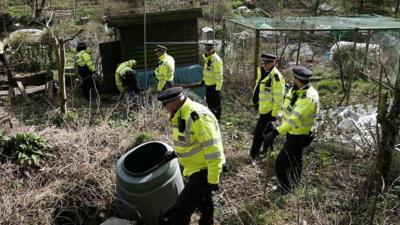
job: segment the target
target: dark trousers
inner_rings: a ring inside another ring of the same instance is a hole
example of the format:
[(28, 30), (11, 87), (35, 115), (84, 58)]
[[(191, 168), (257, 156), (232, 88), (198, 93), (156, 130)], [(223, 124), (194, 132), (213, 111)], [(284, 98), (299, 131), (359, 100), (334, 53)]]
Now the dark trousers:
[(93, 78), (93, 72), (86, 66), (78, 66), (78, 72), (81, 77), (82, 81), (81, 88), (84, 96), (88, 101), (90, 97), (90, 91), (93, 87), (94, 89), (95, 81)]
[(0, 63), (1, 61), (3, 65), (7, 65), (6, 59), (4, 54), (0, 54)]
[(210, 110), (215, 116), (219, 121), (221, 117), (221, 92), (216, 90), (216, 85), (209, 85), (211, 86), (206, 85), (206, 102)]
[(165, 90), (173, 87), (173, 85), (172, 81), (166, 81), (165, 85), (164, 86), (161, 91), (164, 91)]
[(201, 212), (201, 217), (198, 225), (213, 225), (213, 215), (214, 207), (212, 199), (212, 193), (208, 187), (207, 174), (207, 170), (202, 170), (191, 175), (188, 182), (180, 194), (175, 205), (174, 222), (175, 225), (190, 225), (191, 216), (196, 208)]
[(123, 86), (126, 86), (129, 93), (134, 92), (137, 94), (141, 93), (140, 92), (140, 87), (139, 89), (137, 79), (136, 75), (135, 75), (131, 73), (127, 74), (125, 73), (121, 78)]
[(286, 140), (284, 145), (276, 160), (276, 166), (275, 164), (276, 172), (277, 176), (281, 186), (285, 191), (291, 191), (294, 186), (299, 182), (302, 170), (302, 154), (304, 147), (305, 140), (309, 136), (305, 135), (295, 135), (287, 134)]
[[(271, 113), (266, 113), (268, 114), (260, 114), (260, 116), (258, 120), (255, 128), (254, 131), (253, 141), (252, 146), (250, 152), (250, 156), (254, 159), (258, 156), (260, 151), (261, 145), (263, 145), (264, 139), (264, 135), (272, 131), (273, 130), (273, 126), (271, 122)], [(264, 150), (266, 150), (265, 147), (264, 145)]]

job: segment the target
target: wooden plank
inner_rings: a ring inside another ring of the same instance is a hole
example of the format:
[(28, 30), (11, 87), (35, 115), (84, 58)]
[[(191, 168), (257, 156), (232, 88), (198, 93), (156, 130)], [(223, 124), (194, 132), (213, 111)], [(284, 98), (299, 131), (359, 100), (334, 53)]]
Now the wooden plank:
[(51, 99), (53, 98), (53, 82), (55, 81), (51, 80), (53, 81), (48, 81), (46, 85), (47, 93), (48, 98)]
[[(26, 94), (28, 95), (43, 91), (47, 90), (46, 89), (46, 85), (39, 85), (41, 86), (27, 87), (25, 90)], [(19, 89), (18, 88), (14, 89), (15, 88), (11, 89), (13, 93), (11, 94), (13, 95), (12, 97), (19, 95), (21, 95), (21, 93)], [(8, 95), (8, 91), (0, 91), (0, 96), (6, 96)]]
[(27, 94), (25, 90), (25, 88), (22, 83), (21, 81), (16, 81), (16, 82), (21, 93), (24, 99), (28, 102), (30, 102), (30, 99)]
[(7, 85), (0, 85), (0, 90), (8, 90), (9, 88), (9, 86)]
[(39, 71), (41, 72), (31, 73), (25, 73), (17, 74), (12, 78), (16, 81), (19, 81), (23, 83), (26, 86), (34, 86), (46, 84), (47, 81), (52, 80), (53, 80), (53, 78), (52, 74), (51, 74), (46, 71)]

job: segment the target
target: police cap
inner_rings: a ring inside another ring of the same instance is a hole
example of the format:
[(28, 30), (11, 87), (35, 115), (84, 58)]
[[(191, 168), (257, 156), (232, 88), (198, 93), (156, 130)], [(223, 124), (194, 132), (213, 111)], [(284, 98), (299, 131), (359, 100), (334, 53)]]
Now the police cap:
[(182, 96), (183, 94), (183, 88), (181, 87), (174, 87), (167, 89), (163, 91), (157, 95), (157, 99), (162, 102), (163, 105), (167, 104), (167, 103), (172, 101)]
[(154, 49), (155, 53), (156, 51), (161, 52), (166, 52), (168, 48), (166, 46), (160, 45), (156, 45), (156, 48)]
[(215, 44), (213, 43), (206, 43), (205, 46), (206, 49), (213, 49), (215, 46)]
[(76, 50), (79, 52), (79, 51), (87, 49), (87, 45), (86, 42), (80, 42), (77, 46)]
[(313, 74), (313, 72), (302, 66), (294, 66), (292, 69), (294, 77), (300, 80), (306, 81), (310, 80), (309, 79)]
[(264, 53), (266, 54), (262, 54), (261, 57), (261, 62), (264, 63), (270, 63), (277, 59), (277, 56), (273, 54), (272, 54)]

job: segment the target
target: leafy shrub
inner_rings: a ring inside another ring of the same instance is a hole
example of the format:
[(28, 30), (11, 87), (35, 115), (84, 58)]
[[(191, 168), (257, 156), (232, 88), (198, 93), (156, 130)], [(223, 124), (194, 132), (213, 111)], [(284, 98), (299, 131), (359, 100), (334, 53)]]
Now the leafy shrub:
[(146, 142), (155, 140), (155, 138), (153, 134), (154, 133), (146, 132), (142, 132), (138, 134), (135, 140), (134, 147)]
[(36, 39), (36, 37), (31, 36), (27, 33), (20, 32), (16, 34), (12, 37), (8, 39), (8, 43), (13, 50), (20, 49), (9, 58), (11, 63), (15, 64), (14, 71), (19, 72), (35, 72), (51, 68), (55, 68), (55, 54), (54, 49), (50, 44), (43, 42), (46, 41), (46, 36), (41, 36)]
[(5, 161), (10, 159), (16, 162), (23, 167), (34, 166), (39, 166), (42, 159), (47, 156), (50, 156), (49, 152), (50, 148), (45, 139), (34, 133), (30, 132), (26, 133), (18, 133), (13, 136), (9, 137), (1, 133), (0, 144), (0, 152), (1, 154), (0, 161)]
[(320, 91), (326, 90), (331, 93), (335, 93), (337, 91), (341, 89), (341, 85), (340, 80), (322, 80), (317, 84), (317, 88), (319, 92)]

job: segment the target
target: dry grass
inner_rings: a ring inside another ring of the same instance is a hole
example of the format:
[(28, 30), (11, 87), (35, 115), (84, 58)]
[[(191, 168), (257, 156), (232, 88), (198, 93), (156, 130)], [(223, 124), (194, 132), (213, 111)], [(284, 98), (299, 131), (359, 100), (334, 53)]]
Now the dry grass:
[[(157, 103), (138, 111), (127, 111), (122, 104), (103, 104), (100, 111), (96, 113), (95, 106), (90, 111), (86, 103), (75, 102), (73, 111), (78, 114), (77, 118), (62, 127), (57, 127), (46, 113), (52, 108), (47, 104), (37, 99), (35, 105), (18, 104), (7, 111), (2, 111), (1, 115), (8, 113), (12, 115), (13, 127), (7, 129), (7, 133), (33, 131), (45, 137), (55, 148), (56, 157), (47, 159), (40, 169), (22, 170), (14, 164), (7, 163), (0, 166), (0, 224), (97, 224), (113, 214), (112, 202), (115, 198), (115, 165), (118, 159), (134, 143), (138, 133), (149, 132), (159, 140), (171, 144), (169, 124), (165, 114)], [(268, 176), (267, 195), (263, 199), (265, 176), (262, 162), (256, 168), (248, 165), (248, 153), (252, 140), (252, 130), (258, 115), (247, 108), (245, 103), (248, 96), (237, 93), (250, 93), (240, 82), (241, 77), (236, 77), (237, 82), (228, 83), (223, 87), (232, 90), (238, 90), (233, 97), (227, 89), (224, 96), (223, 116), (221, 126), (225, 152), (232, 169), (222, 176), (221, 191), (215, 195), (216, 209), (216, 220), (221, 224), (237, 225), (251, 224), (348, 224), (352, 221), (356, 224), (364, 224), (367, 220), (368, 204), (363, 204), (358, 198), (358, 190), (368, 170), (372, 155), (368, 152), (355, 152), (336, 145), (315, 143), (305, 153), (303, 178), (302, 183), (293, 194), (283, 196), (274, 190), (277, 184), (272, 165)], [(393, 200), (383, 196), (379, 198), (377, 222), (399, 220), (398, 208)], [(273, 158), (277, 153), (282, 144), (277, 144)]]
[[(154, 118), (162, 118), (162, 113), (159, 108), (154, 106), (137, 114), (136, 121), (125, 128), (110, 126), (106, 120), (95, 126), (87, 125), (85, 121), (69, 124), (70, 129), (51, 126), (27, 126), (22, 123), (17, 125), (19, 119), (13, 118), (15, 128), (7, 132), (19, 132), (34, 131), (47, 139), (56, 150), (54, 151), (55, 157), (47, 160), (40, 169), (21, 170), (17, 165), (7, 163), (0, 166), (0, 224), (97, 224), (112, 214), (111, 203), (114, 199), (115, 181), (115, 164), (118, 159), (135, 140), (135, 136), (139, 133), (157, 127), (168, 129), (166, 120), (158, 120)], [(162, 133), (153, 129), (159, 139), (165, 141), (168, 132)], [(111, 112), (113, 106), (104, 111), (104, 116)], [(26, 105), (24, 110), (30, 110)]]
[[(74, 97), (72, 112), (76, 114), (61, 127), (56, 126), (56, 113), (52, 107), (41, 99), (35, 99), (35, 105), (26, 105), (18, 103), (6, 111), (0, 111), (0, 115), (11, 114), (13, 126), (6, 129), (7, 133), (34, 131), (45, 137), (56, 149), (56, 157), (48, 159), (40, 170), (23, 170), (11, 163), (0, 165), (0, 224), (96, 224), (113, 214), (112, 202), (115, 198), (115, 165), (119, 157), (134, 144), (136, 136), (140, 133), (149, 132), (159, 140), (171, 144), (169, 121), (159, 105), (153, 104), (138, 111), (127, 111), (123, 104), (103, 103), (98, 112), (94, 103), (90, 109), (87, 104)], [(231, 225), (298, 224), (367, 224), (369, 204), (360, 201), (358, 193), (373, 157), (372, 152), (356, 152), (352, 149), (345, 149), (333, 143), (324, 143), (324, 138), (312, 145), (305, 153), (302, 183), (293, 194), (283, 196), (274, 190), (277, 184), (272, 163), (267, 179), (264, 173), (262, 163), (256, 167), (248, 165), (248, 155), (252, 139), (252, 132), (258, 116), (247, 104), (252, 91), (252, 57), (250, 53), (251, 43), (245, 43), (241, 51), (237, 51), (235, 56), (225, 58), (226, 75), (228, 79), (223, 88), (223, 111), (221, 127), (225, 153), (232, 169), (222, 176), (221, 191), (215, 195), (216, 209), (216, 220), (221, 224)], [(395, 197), (379, 196), (378, 212), (375, 220), (376, 224), (395, 224), (399, 220), (398, 193), (393, 191)], [(273, 154), (274, 158), (282, 146), (282, 137)], [(263, 198), (266, 179), (268, 182), (266, 199)], [(94, 35), (92, 40), (100, 40)]]

